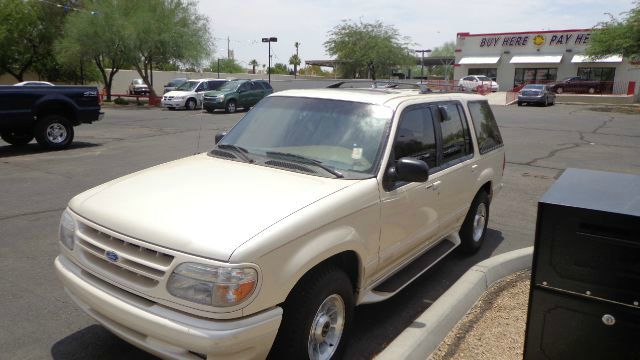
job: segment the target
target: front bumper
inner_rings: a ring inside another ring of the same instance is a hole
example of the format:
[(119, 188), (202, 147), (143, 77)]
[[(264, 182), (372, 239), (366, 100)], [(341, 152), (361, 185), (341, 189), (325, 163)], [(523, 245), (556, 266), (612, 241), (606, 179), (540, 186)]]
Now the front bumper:
[(175, 100), (171, 99), (173, 100), (162, 100), (162, 102), (161, 102), (163, 107), (172, 108), (178, 108), (185, 107), (185, 103), (186, 101), (185, 99), (179, 100)]
[(224, 109), (225, 107), (225, 99), (223, 98), (205, 98), (203, 102), (203, 106), (208, 109)]
[(543, 96), (524, 96), (518, 95), (518, 102), (535, 103), (544, 103), (545, 101), (545, 97)]
[(160, 305), (132, 294), (103, 281), (77, 266), (64, 255), (59, 255), (55, 261), (55, 269), (67, 292), (77, 305), (89, 315), (122, 339), (159, 357), (171, 359), (202, 359), (197, 354), (205, 355), (207, 359), (265, 359), (274, 340), (282, 318), (282, 309), (278, 307), (247, 317), (231, 320), (216, 320), (195, 316)]

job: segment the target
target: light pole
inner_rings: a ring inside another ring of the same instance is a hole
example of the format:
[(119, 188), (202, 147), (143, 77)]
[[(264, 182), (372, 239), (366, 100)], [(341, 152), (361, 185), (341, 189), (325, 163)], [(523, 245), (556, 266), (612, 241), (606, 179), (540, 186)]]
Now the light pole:
[(421, 53), (421, 84), (423, 83), (424, 73), (424, 53), (429, 53), (433, 50), (427, 49), (423, 50), (415, 50), (416, 53)]
[(268, 37), (266, 38), (262, 38), (262, 42), (265, 43), (265, 42), (269, 44), (268, 49), (268, 54), (269, 58), (268, 63), (268, 80), (270, 84), (271, 62), (271, 50), (270, 52), (271, 46), (271, 42), (277, 42), (277, 37)]

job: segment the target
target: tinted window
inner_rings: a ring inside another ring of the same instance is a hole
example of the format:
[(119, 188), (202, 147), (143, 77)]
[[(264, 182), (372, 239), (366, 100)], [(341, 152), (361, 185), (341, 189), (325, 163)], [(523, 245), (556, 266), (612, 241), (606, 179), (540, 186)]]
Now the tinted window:
[(466, 121), (463, 114), (461, 114), (459, 107), (455, 104), (443, 104), (436, 107), (440, 116), (440, 123), (442, 138), (442, 147), (443, 163), (445, 163), (459, 159), (471, 153), (471, 149), (469, 139), (469, 132), (466, 125)]
[(196, 90), (194, 91), (199, 92), (207, 90), (207, 82), (202, 82), (196, 89)]
[(251, 90), (263, 90), (263, 88), (261, 86), (256, 83), (252, 82), (251, 85)]
[(238, 91), (246, 91), (250, 89), (250, 83), (246, 82), (244, 83), (242, 83), (238, 89)]
[(258, 81), (258, 83), (266, 89), (268, 90), (272, 89), (271, 85), (267, 82), (263, 81)]
[(503, 145), (503, 141), (497, 124), (488, 102), (483, 101), (468, 102), (468, 106), (474, 126), (479, 148), (479, 152), (483, 154)]
[(209, 81), (208, 84), (208, 90), (217, 90), (226, 82), (222, 81)]
[(426, 162), (430, 168), (434, 168), (436, 165), (437, 154), (434, 127), (432, 114), (428, 109), (420, 107), (414, 107), (404, 111), (398, 128), (394, 147), (394, 151), (396, 160), (405, 157), (413, 157)]

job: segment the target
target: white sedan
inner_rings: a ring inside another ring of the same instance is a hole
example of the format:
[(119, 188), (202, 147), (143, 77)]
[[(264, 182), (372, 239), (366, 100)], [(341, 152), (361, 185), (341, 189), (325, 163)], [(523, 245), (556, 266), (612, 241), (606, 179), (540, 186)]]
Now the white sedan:
[(485, 86), (490, 87), (492, 92), (496, 92), (500, 89), (497, 83), (488, 77), (483, 75), (469, 75), (459, 80), (458, 85), (459, 88), (464, 91), (477, 91), (479, 86)]

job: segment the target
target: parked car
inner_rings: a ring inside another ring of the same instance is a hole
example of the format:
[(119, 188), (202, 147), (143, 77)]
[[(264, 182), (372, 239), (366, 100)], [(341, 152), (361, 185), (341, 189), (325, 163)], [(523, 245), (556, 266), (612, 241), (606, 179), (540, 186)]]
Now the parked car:
[(130, 84), (128, 90), (129, 95), (148, 95), (149, 93), (149, 88), (144, 82), (142, 79), (133, 79)]
[(49, 82), (43, 81), (26, 81), (22, 82), (14, 84), (14, 86), (55, 86), (55, 85)]
[(89, 86), (59, 86), (26, 85), (22, 86), (0, 86), (0, 137), (9, 144), (17, 146), (24, 145), (30, 142), (35, 138), (40, 145), (52, 150), (58, 150), (66, 148), (72, 143), (74, 136), (74, 126), (91, 123), (101, 119), (103, 115), (99, 102), (98, 88)]
[(193, 80), (189, 80), (185, 82), (172, 91), (165, 93), (162, 98), (162, 106), (171, 109), (184, 108), (188, 110), (193, 110), (202, 107), (204, 93), (209, 90), (215, 90), (219, 88), (229, 80), (222, 79), (197, 79)]
[(243, 108), (247, 109), (256, 104), (262, 99), (273, 92), (273, 89), (267, 81), (261, 80), (233, 80), (228, 82), (215, 91), (209, 91), (204, 94), (204, 107), (207, 112), (212, 112), (216, 109), (223, 109), (229, 113), (233, 113), (239, 108)]
[(482, 96), (469, 94), (421, 94), (419, 90), (375, 89), (319, 89), (279, 91), (263, 99), (217, 142), (211, 151), (143, 170), (89, 190), (73, 198), (62, 215), (59, 231), (61, 253), (55, 260), (56, 272), (75, 303), (114, 334), (162, 358), (263, 359), (269, 354), (274, 359), (339, 359), (354, 321), (354, 307), (390, 298), (455, 248), (471, 254), (479, 250), (486, 236), (491, 202), (500, 190), (505, 160), (502, 138), (488, 102)]
[(164, 86), (164, 90), (163, 93), (166, 93), (174, 90), (188, 80), (187, 78), (176, 78), (171, 80)]
[(499, 87), (497, 83), (488, 77), (481, 75), (471, 75), (460, 79), (458, 82), (458, 88), (464, 91), (477, 91), (479, 86), (485, 86), (490, 87), (492, 92), (496, 92), (499, 91)]
[(555, 93), (551, 90), (549, 86), (544, 84), (526, 84), (518, 93), (518, 97), (517, 101), (518, 107), (526, 103), (529, 104), (535, 103), (542, 104), (546, 106), (555, 104)]
[(565, 92), (582, 93), (586, 93), (593, 94), (597, 92), (602, 92), (605, 82), (598, 81), (594, 80), (587, 80), (580, 77), (575, 76), (573, 77), (567, 77), (562, 80), (551, 85), (551, 88), (555, 93), (560, 94)]

